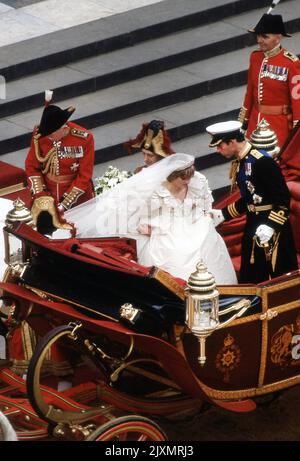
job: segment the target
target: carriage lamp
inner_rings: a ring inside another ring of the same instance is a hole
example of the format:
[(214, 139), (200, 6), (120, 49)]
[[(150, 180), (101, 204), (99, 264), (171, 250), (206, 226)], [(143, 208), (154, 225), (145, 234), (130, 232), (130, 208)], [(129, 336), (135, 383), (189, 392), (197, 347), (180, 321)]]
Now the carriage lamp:
[(250, 139), (250, 144), (257, 149), (261, 149), (269, 153), (272, 157), (276, 158), (280, 151), (280, 148), (278, 144), (278, 139), (275, 132), (270, 128), (270, 124), (263, 118), (252, 133)]
[(31, 226), (33, 226), (32, 218), (29, 210), (25, 206), (24, 201), (18, 199), (13, 202), (13, 209), (9, 211), (6, 217), (5, 224), (6, 226), (3, 231), (4, 232), (5, 254), (5, 263), (11, 266), (25, 263), (25, 252), (24, 243), (17, 237), (8, 230), (12, 229), (15, 223), (25, 223)]
[(197, 358), (202, 367), (206, 361), (205, 348), (206, 338), (219, 327), (219, 293), (216, 289), (216, 283), (214, 277), (207, 269), (206, 265), (201, 260), (196, 267), (196, 271), (190, 275), (187, 285), (186, 294), (186, 324), (191, 331), (198, 339), (200, 347), (200, 356)]

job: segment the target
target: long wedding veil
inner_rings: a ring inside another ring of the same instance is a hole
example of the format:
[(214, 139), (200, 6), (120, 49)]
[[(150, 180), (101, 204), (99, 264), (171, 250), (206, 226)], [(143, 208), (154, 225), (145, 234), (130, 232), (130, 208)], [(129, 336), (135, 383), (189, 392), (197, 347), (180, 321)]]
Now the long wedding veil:
[(104, 236), (137, 235), (137, 227), (141, 212), (148, 198), (150, 198), (153, 192), (159, 188), (161, 184), (173, 171), (184, 169), (190, 166), (194, 163), (194, 157), (188, 154), (181, 153), (177, 153), (163, 159), (149, 167), (145, 168), (139, 173), (125, 180), (119, 184), (90, 200), (66, 212), (65, 217), (68, 222), (75, 224), (77, 231), (77, 237), (82, 237), (87, 238)]

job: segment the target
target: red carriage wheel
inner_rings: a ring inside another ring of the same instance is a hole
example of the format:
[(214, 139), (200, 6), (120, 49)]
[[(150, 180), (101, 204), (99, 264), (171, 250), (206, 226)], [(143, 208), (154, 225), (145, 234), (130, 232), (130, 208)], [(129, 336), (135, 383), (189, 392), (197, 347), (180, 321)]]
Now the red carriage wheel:
[(154, 422), (147, 418), (135, 415), (128, 415), (130, 416), (125, 416), (114, 419), (96, 429), (85, 441), (166, 441), (167, 437), (163, 430)]

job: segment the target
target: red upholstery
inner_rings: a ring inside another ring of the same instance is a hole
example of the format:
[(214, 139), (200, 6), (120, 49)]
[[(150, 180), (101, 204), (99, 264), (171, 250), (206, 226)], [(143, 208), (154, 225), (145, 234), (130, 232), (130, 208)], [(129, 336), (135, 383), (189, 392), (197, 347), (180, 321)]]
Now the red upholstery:
[(300, 182), (292, 181), (287, 183), (291, 194), (291, 203), (290, 201), (291, 210), (290, 219), (293, 230), (296, 247), (298, 255), (298, 262), (300, 259)]
[(30, 191), (26, 188), (27, 182), (26, 172), (22, 169), (14, 166), (0, 160), (0, 197), (2, 197), (11, 200), (15, 200), (19, 198), (24, 202), (27, 207), (30, 207), (31, 203), (31, 196)]
[(20, 183), (23, 183), (25, 187), (26, 185), (27, 180), (25, 171), (22, 169), (9, 164), (5, 162), (0, 161), (0, 189)]
[[(241, 241), (244, 229), (246, 219), (245, 215), (222, 224), (217, 229), (224, 239), (230, 255), (232, 259), (234, 266), (235, 270), (238, 271), (240, 267)], [(237, 191), (232, 194), (228, 194), (215, 204), (215, 208), (222, 208), (238, 199), (240, 196), (239, 191)]]

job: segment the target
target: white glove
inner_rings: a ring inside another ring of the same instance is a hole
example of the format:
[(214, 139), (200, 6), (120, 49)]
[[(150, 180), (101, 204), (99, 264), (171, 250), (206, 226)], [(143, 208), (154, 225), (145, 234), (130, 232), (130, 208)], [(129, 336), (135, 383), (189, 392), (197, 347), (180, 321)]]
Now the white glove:
[(255, 234), (256, 235), (259, 237), (261, 245), (262, 244), (264, 244), (268, 242), (273, 235), (274, 233), (274, 229), (266, 225), (263, 224), (259, 226), (258, 227)]
[(221, 210), (219, 209), (211, 209), (210, 212), (210, 214), (213, 220), (214, 224), (215, 228), (216, 227), (224, 221), (225, 219)]

